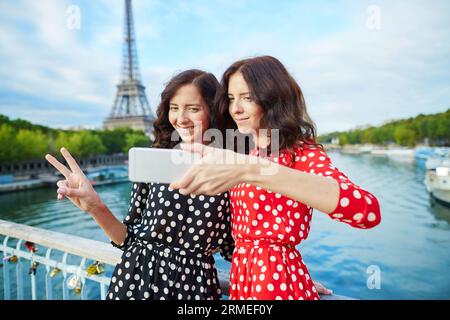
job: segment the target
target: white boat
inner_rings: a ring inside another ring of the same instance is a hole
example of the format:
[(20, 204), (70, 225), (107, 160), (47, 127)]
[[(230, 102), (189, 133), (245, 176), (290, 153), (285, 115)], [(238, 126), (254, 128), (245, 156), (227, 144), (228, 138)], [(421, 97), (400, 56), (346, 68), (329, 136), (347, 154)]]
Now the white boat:
[(360, 148), (354, 147), (346, 147), (342, 149), (341, 152), (345, 154), (358, 155), (361, 153), (359, 149)]
[(343, 147), (341, 150), (342, 153), (347, 154), (358, 155), (362, 154), (369, 153), (372, 151), (373, 147), (370, 145), (350, 145)]
[(425, 177), (425, 184), (427, 189), (431, 196), (441, 203), (447, 206), (450, 206), (450, 166), (439, 166), (434, 169), (427, 170)]
[(449, 167), (450, 167), (450, 149), (446, 148), (438, 148), (433, 155), (428, 158), (425, 163), (425, 166), (427, 170), (431, 170), (436, 168), (440, 166)]
[(427, 170), (431, 170), (435, 169), (440, 166), (449, 167), (450, 167), (450, 158), (431, 157), (426, 160), (425, 165)]
[(128, 174), (128, 168), (125, 166), (114, 166), (110, 167), (106, 167), (88, 170), (86, 174), (87, 178), (89, 179), (93, 186), (125, 182), (129, 181)]
[(415, 150), (413, 149), (390, 149), (392, 150), (388, 150), (388, 156), (397, 157), (415, 158)]
[(416, 147), (415, 150), (415, 156), (417, 160), (421, 160), (425, 161), (430, 157), (436, 154), (436, 149), (438, 148), (430, 147)]
[(387, 156), (391, 159), (401, 161), (409, 161), (411, 162), (415, 160), (415, 150), (413, 149), (390, 149), (389, 151), (388, 149)]
[(415, 150), (413, 149), (401, 148), (391, 148), (387, 149), (373, 149), (369, 152), (374, 156), (387, 157), (392, 160), (399, 161), (413, 162), (415, 159)]
[(369, 145), (364, 145), (359, 148), (361, 154), (362, 153), (371, 153), (372, 149), (373, 151), (373, 146)]
[(369, 152), (374, 156), (383, 156), (383, 157), (388, 155), (389, 150), (387, 149), (373, 149)]

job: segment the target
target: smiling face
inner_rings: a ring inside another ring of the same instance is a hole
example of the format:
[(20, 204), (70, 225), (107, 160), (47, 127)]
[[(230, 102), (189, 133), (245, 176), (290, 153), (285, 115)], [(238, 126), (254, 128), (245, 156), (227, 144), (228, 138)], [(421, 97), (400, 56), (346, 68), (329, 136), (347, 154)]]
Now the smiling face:
[(258, 132), (259, 129), (262, 129), (262, 120), (264, 113), (262, 107), (253, 101), (251, 92), (241, 72), (238, 71), (230, 76), (228, 86), (229, 112), (231, 116), (236, 123), (239, 131), (244, 134), (248, 134)]
[(188, 84), (180, 87), (172, 97), (169, 102), (169, 121), (185, 143), (202, 142), (203, 132), (209, 128), (209, 112), (208, 107), (205, 102), (196, 86), (192, 84)]

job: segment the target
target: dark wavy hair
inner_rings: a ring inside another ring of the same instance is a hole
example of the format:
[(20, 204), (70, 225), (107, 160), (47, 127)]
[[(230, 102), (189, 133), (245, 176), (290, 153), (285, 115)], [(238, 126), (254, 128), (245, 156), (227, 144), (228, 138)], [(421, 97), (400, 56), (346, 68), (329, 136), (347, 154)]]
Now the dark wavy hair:
[(179, 88), (185, 85), (192, 84), (196, 86), (209, 109), (209, 120), (210, 128), (215, 127), (215, 115), (217, 111), (215, 106), (215, 97), (220, 86), (219, 82), (213, 74), (203, 71), (195, 69), (191, 69), (182, 72), (176, 75), (167, 83), (165, 88), (161, 94), (161, 101), (157, 109), (157, 118), (153, 125), (155, 138), (152, 147), (161, 148), (172, 148), (179, 143), (181, 139), (177, 141), (171, 141), (172, 134), (175, 129), (169, 121), (169, 106), (170, 100), (176, 93)]
[(237, 125), (232, 118), (229, 112), (228, 86), (230, 77), (237, 72), (241, 72), (251, 92), (251, 97), (257, 104), (261, 106), (264, 112), (262, 122), (268, 125), (268, 129), (279, 129), (279, 136), (280, 140), (279, 147), (280, 151), (285, 149), (292, 152), (295, 146), (299, 146), (301, 142), (308, 144), (322, 147), (322, 145), (316, 143), (316, 130), (313, 122), (307, 112), (305, 101), (300, 87), (281, 62), (277, 59), (271, 56), (260, 56), (252, 58), (241, 60), (234, 63), (225, 71), (221, 80), (221, 88), (216, 97), (216, 103), (218, 106), (217, 125), (223, 129), (237, 129)]

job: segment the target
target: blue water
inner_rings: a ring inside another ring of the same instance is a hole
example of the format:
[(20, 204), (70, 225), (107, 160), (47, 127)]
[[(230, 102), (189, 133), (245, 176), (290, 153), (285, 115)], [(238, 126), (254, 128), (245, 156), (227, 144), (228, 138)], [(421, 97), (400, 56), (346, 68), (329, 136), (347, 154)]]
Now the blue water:
[[(348, 225), (331, 220), (326, 214), (316, 211), (313, 217), (309, 238), (298, 247), (313, 279), (321, 282), (338, 294), (364, 299), (450, 299), (450, 209), (435, 203), (430, 198), (423, 183), (424, 175), (424, 168), (414, 163), (395, 162), (386, 158), (373, 157), (369, 155), (346, 155), (335, 152), (329, 153), (335, 165), (344, 172), (356, 183), (372, 192), (378, 197), (382, 212), (382, 223), (374, 229), (368, 230), (353, 229)], [(55, 189), (41, 189), (0, 195), (0, 218), (6, 220), (108, 242), (108, 238), (89, 216), (76, 208), (68, 201), (56, 201)], [(122, 220), (127, 211), (130, 192), (130, 183), (98, 187), (97, 190), (104, 201), (116, 216)], [(374, 288), (366, 283), (374, 267), (379, 271), (379, 285)], [(216, 255), (218, 267), (228, 271), (230, 264)]]

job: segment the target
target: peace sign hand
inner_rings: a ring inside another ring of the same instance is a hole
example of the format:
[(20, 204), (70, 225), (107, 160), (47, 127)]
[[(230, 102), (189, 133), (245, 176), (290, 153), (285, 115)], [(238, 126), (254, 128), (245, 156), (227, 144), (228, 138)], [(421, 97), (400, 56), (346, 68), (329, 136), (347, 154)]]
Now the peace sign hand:
[(102, 205), (102, 202), (89, 180), (85, 175), (67, 149), (61, 147), (60, 151), (70, 168), (70, 170), (56, 159), (56, 158), (49, 154), (45, 156), (46, 160), (56, 168), (67, 180), (60, 180), (56, 183), (58, 187), (57, 191), (58, 195), (57, 198), (61, 199), (65, 196), (76, 206), (82, 210), (90, 213), (94, 210)]

